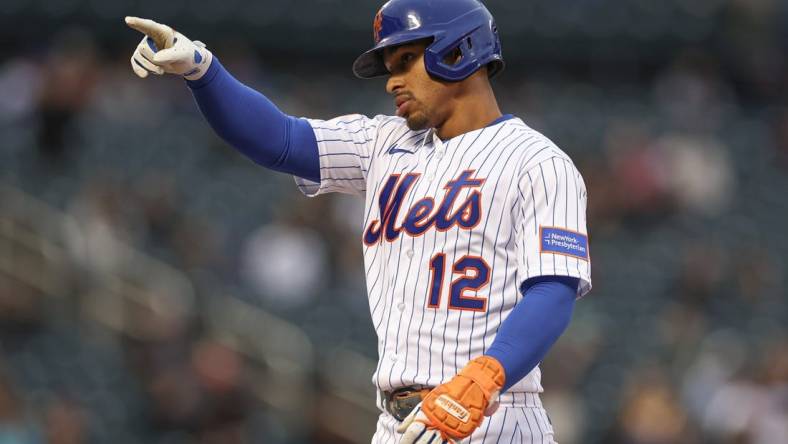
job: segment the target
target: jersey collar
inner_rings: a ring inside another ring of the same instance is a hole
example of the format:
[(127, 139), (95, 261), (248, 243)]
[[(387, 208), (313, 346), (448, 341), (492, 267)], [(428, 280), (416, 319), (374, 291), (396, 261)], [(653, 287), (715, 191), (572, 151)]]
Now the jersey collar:
[(505, 121), (515, 118), (512, 114), (505, 114), (498, 118), (488, 125), (488, 127), (494, 126)]
[[(437, 137), (436, 133), (434, 128), (431, 128), (426, 134), (421, 146), (423, 147), (430, 140), (431, 149), (436, 147), (440, 148), (444, 146), (448, 141), (444, 141)], [(495, 120), (484, 128), (488, 128), (504, 122), (515, 118), (515, 116), (511, 114), (505, 114)], [(474, 131), (480, 131), (480, 129)]]

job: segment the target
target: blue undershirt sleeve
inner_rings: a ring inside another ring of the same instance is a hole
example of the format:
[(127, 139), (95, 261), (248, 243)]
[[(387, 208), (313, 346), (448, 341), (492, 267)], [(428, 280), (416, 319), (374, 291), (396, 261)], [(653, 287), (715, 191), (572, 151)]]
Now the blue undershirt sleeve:
[(187, 81), (200, 110), (217, 134), (235, 148), (258, 164), (274, 170), (298, 176), (314, 182), (320, 182), (320, 173), (318, 147), (313, 129), (307, 121), (284, 114), (266, 96), (237, 81), (222, 65), (215, 56), (206, 74), (200, 79), (195, 81)]
[(576, 278), (560, 276), (543, 276), (525, 281), (521, 288), (524, 296), (501, 326), (492, 345), (486, 354), (498, 360), (504, 368), (506, 379), (504, 392), (531, 372), (545, 356), (550, 348), (565, 330), (570, 322), (576, 297), (579, 280)]

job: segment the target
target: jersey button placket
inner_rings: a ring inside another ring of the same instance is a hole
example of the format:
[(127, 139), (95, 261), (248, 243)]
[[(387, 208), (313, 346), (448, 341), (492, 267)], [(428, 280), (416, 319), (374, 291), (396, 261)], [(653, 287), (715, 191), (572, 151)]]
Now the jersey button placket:
[(435, 137), (434, 136), (434, 141), (435, 157), (438, 161), (444, 157), (446, 149), (444, 144), (439, 138)]

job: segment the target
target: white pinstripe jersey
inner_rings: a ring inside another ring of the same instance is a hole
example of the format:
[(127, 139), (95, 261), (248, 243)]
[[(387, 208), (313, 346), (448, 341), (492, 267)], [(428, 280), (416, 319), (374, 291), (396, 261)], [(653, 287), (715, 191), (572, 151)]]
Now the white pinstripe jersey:
[[(545, 275), (562, 275), (580, 278), (578, 296), (584, 295), (591, 287), (586, 224), (586, 190), (583, 179), (568, 156), (549, 140), (515, 117), (441, 142), (432, 130), (412, 132), (399, 117), (348, 115), (328, 121), (310, 120), (318, 142), (321, 174), (320, 184), (296, 178), (299, 188), (309, 196), (330, 192), (350, 193), (365, 198), (364, 237), (364, 257), (371, 316), (378, 338), (379, 362), (373, 380), (380, 390), (389, 390), (408, 385), (434, 386), (449, 381), (470, 359), (483, 354), (491, 345), (499, 327), (522, 297), (518, 287), (529, 278)], [(511, 388), (509, 392), (542, 392), (539, 367)]]

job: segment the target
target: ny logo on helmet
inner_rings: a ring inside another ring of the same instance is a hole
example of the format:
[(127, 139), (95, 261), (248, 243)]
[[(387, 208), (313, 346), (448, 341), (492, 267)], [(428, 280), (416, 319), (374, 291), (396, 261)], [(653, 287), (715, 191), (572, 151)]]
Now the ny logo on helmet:
[(383, 21), (383, 12), (381, 9), (377, 14), (374, 20), (373, 26), (374, 34), (374, 40), (376, 44), (380, 42), (380, 33), (382, 29)]

